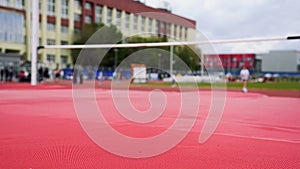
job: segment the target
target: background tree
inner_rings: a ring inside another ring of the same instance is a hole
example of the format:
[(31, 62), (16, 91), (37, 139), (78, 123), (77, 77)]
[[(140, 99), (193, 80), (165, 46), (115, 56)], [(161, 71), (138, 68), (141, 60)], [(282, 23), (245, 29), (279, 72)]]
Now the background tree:
[[(122, 39), (122, 35), (121, 33), (114, 25), (106, 26), (102, 23), (100, 24), (95, 23), (91, 24), (84, 24), (79, 35), (78, 34), (74, 43), (75, 44), (114, 44)], [(79, 50), (72, 50), (71, 54), (72, 56), (73, 63), (74, 65), (77, 61), (78, 62), (83, 65), (94, 65), (96, 64), (94, 63), (99, 61), (99, 56), (105, 56), (102, 61), (103, 66), (111, 66), (111, 61), (113, 60), (113, 56), (114, 54), (111, 50), (107, 49), (81, 49), (83, 50), (77, 49)], [(78, 58), (79, 54), (84, 57)], [(99, 33), (96, 32), (99, 31)]]
[[(125, 43), (146, 43), (167, 42), (167, 38), (163, 38), (156, 36), (145, 37), (139, 36), (132, 36), (122, 40), (122, 33), (113, 25), (107, 26), (102, 23), (100, 24), (95, 23), (83, 25), (80, 34), (76, 38), (74, 44), (106, 44)], [(98, 55), (106, 56), (102, 60), (99, 66), (108, 67), (115, 67), (115, 58), (117, 61), (117, 66), (127, 57), (136, 52), (146, 48), (140, 47), (137, 48), (130, 48), (108, 49), (95, 49), (71, 50), (72, 60), (73, 58), (73, 65), (77, 61), (84, 65), (95, 65), (95, 62), (99, 61)], [(199, 57), (193, 50), (200, 50), (195, 47), (182, 46), (178, 46), (174, 48), (174, 54), (184, 61), (187, 66), (193, 71), (199, 69)], [(159, 59), (160, 64), (168, 67), (169, 63), (168, 57), (159, 57), (157, 52), (149, 54), (154, 56)], [(164, 47), (155, 47), (166, 51), (170, 51), (170, 46)], [(79, 53), (82, 57), (78, 60)], [(99, 29), (101, 33), (96, 33)], [(176, 63), (174, 63), (174, 67), (176, 68)]]
[[(199, 66), (200, 59), (198, 55), (200, 53), (200, 49), (198, 47), (194, 46), (175, 46), (174, 49), (174, 55), (178, 56), (192, 71), (198, 70), (200, 65)], [(169, 58), (169, 54), (165, 53), (170, 51), (170, 46), (167, 46), (163, 47), (154, 47), (157, 49), (161, 49), (167, 52), (157, 53), (157, 50), (155, 50), (151, 53), (147, 52), (148, 57), (149, 56), (151, 55), (152, 60), (147, 60), (147, 58), (144, 58), (144, 61), (147, 61), (147, 63), (157, 62), (157, 65), (160, 65), (165, 68), (169, 67), (170, 62)], [(155, 36), (145, 37), (137, 36), (133, 36), (124, 40), (124, 43), (148, 43), (163, 42), (167, 42), (167, 40), (168, 39)], [(138, 50), (142, 50), (146, 49), (142, 47), (138, 47), (136, 48), (122, 48), (118, 50), (118, 64), (124, 59), (134, 53), (140, 51)], [(180, 63), (175, 61), (174, 66), (173, 66), (176, 70), (176, 68), (180, 69)]]
[[(162, 42), (166, 42), (166, 40), (162, 38), (155, 36), (146, 37), (136, 36), (131, 36), (133, 37), (129, 37), (123, 40), (123, 43), (151, 43)], [(118, 49), (118, 64), (124, 59), (129, 56), (136, 52), (140, 51), (138, 50), (143, 50), (146, 48), (142, 47), (138, 47), (134, 48), (122, 48)], [(160, 47), (158, 48), (163, 49), (167, 50), (167, 47)], [(154, 52), (153, 55), (156, 55)]]
[[(194, 46), (178, 46), (174, 53), (189, 67), (192, 71), (199, 69), (200, 64), (200, 59), (198, 55), (199, 54), (201, 53), (200, 49)], [(174, 63), (174, 66), (176, 66), (176, 63)]]

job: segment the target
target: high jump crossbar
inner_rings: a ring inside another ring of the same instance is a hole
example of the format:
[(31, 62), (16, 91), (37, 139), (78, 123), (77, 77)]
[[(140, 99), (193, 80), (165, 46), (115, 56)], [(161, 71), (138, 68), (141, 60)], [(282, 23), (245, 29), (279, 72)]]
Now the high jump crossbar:
[(291, 40), (295, 40), (300, 39), (300, 36), (290, 36), (286, 37), (275, 37), (255, 38), (234, 39), (222, 40), (214, 40), (208, 41), (210, 40), (204, 41), (195, 41), (187, 42), (189, 41), (183, 42), (168, 42), (148, 43), (141, 43), (121, 44), (93, 44), (73, 45), (49, 45), (39, 46), (38, 49), (81, 49), (102, 48), (127, 48), (148, 47), (158, 47), (169, 46), (196, 45), (218, 44), (242, 43), (258, 42), (263, 41), (274, 41)]
[[(37, 53), (40, 49), (87, 49), (104, 48), (108, 49), (113, 48), (123, 48), (152, 47), (157, 47), (170, 46), (170, 74), (174, 73), (173, 72), (173, 66), (172, 62), (173, 58), (173, 47), (175, 46), (179, 46), (186, 45), (188, 46), (193, 45), (197, 45), (218, 44), (224, 44), (245, 43), (255, 42), (270, 41), (274, 41), (295, 40), (299, 40), (300, 36), (279, 36), (275, 37), (267, 37), (253, 38), (233, 39), (221, 40), (193, 41), (187, 42), (189, 41), (183, 42), (169, 42), (147, 43), (142, 43), (120, 44), (94, 44), (72, 45), (48, 45), (38, 46), (36, 49)], [(31, 70), (34, 75), (37, 70), (37, 68), (35, 67)], [(32, 85), (36, 85), (36, 79), (32, 80)], [(201, 59), (203, 60), (203, 55), (202, 53)], [(36, 62), (36, 58), (35, 60), (33, 59), (32, 61)], [(35, 65), (37, 64), (35, 63), (31, 63)], [(35, 77), (31, 76), (33, 77), (31, 78), (37, 78)]]

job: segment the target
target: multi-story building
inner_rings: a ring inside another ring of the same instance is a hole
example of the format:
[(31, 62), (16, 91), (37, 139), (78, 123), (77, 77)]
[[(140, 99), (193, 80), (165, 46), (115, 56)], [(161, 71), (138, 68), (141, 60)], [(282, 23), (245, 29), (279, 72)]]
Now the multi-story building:
[(0, 68), (7, 66), (12, 66), (18, 64), (22, 54), (26, 54), (25, 37), (25, 14), (24, 5), (23, 1), (13, 0), (15, 1), (0, 0)]
[(300, 76), (300, 52), (296, 50), (272, 50), (271, 52), (265, 53), (256, 54), (252, 53), (244, 54), (210, 54), (204, 55), (204, 64), (206, 69), (212, 69), (223, 68), (226, 73), (230, 73), (234, 75), (239, 75), (240, 70), (244, 65), (250, 70), (252, 74), (275, 74), (291, 76)]
[[(187, 22), (181, 22), (175, 19), (170, 19), (166, 17), (159, 17), (159, 15), (149, 15), (144, 12), (162, 13), (177, 16), (166, 9), (159, 9), (150, 7), (138, 1), (128, 0), (40, 0), (39, 2), (39, 45), (72, 44), (76, 33), (80, 32), (81, 28), (84, 24), (95, 23), (114, 24), (125, 36), (142, 32), (153, 32), (157, 35), (166, 35), (178, 40), (190, 41), (195, 40), (196, 34), (196, 21), (179, 16)], [(30, 35), (31, 31), (30, 16), (31, 9), (30, 0), (0, 0), (0, 53), (12, 53), (24, 55), (23, 59), (30, 60)], [(58, 63), (61, 67), (72, 62), (69, 50), (41, 50), (39, 54), (38, 62), (54, 66)]]
[(255, 58), (256, 54), (251, 53), (253, 54), (248, 53), (250, 54), (210, 54), (204, 55), (204, 64), (206, 69), (212, 69), (223, 68), (225, 72), (226, 73), (230, 73), (234, 75), (238, 75), (242, 67), (245, 66), (252, 72), (254, 72), (256, 67), (255, 60)]
[(257, 61), (259, 61), (261, 65), (261, 70), (259, 70), (263, 73), (275, 74), (288, 75), (294, 75), (299, 76), (300, 74), (300, 52), (295, 50), (274, 50), (267, 53), (261, 54), (257, 54)]

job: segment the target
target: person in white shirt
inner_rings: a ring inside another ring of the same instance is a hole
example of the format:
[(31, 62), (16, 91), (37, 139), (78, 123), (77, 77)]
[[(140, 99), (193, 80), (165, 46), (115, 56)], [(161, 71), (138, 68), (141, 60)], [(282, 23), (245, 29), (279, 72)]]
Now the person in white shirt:
[(247, 66), (243, 66), (242, 70), (240, 72), (240, 77), (242, 81), (243, 85), (242, 91), (245, 93), (248, 92), (247, 87), (247, 82), (249, 78), (250, 74), (249, 70), (245, 67)]
[(103, 79), (103, 73), (104, 72), (100, 71), (98, 77), (98, 82), (101, 86)]

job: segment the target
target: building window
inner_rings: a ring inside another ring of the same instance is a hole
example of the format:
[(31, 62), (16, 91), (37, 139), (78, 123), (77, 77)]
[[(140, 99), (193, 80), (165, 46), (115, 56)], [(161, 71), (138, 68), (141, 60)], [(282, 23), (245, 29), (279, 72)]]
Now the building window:
[(166, 22), (163, 22), (159, 25), (161, 26), (160, 31), (160, 32), (164, 34), (164, 35), (167, 34), (166, 29), (167, 29), (167, 25)]
[(10, 12), (7, 12), (3, 10), (0, 10), (0, 23), (1, 21), (0, 28), (0, 41), (9, 42), (19, 43), (23, 43), (25, 39), (24, 38), (24, 21), (25, 23), (24, 17), (22, 14)]
[(0, 41), (6, 41), (5, 37), (4, 36), (5, 32), (2, 32), (2, 29), (0, 32)]
[(130, 26), (130, 15), (131, 14), (127, 13), (125, 15), (125, 29), (128, 30), (129, 30)]
[(15, 7), (18, 9), (23, 9), (24, 7), (24, 3), (25, 5), (24, 0), (15, 0)]
[(88, 10), (92, 10), (92, 3), (90, 2), (86, 2), (85, 5), (85, 9)]
[(53, 39), (47, 39), (47, 45), (55, 45), (55, 40)]
[(92, 23), (92, 17), (90, 16), (85, 16), (84, 18), (84, 22), (88, 24)]
[(183, 29), (181, 25), (179, 28), (179, 38), (182, 39), (182, 33)]
[(66, 65), (68, 62), (68, 56), (64, 55), (63, 54), (60, 58), (60, 64), (62, 65)]
[(55, 0), (47, 0), (47, 14), (50, 16), (54, 16), (55, 14)]
[(41, 0), (39, 0), (38, 9), (39, 7), (39, 13), (41, 13), (42, 5)]
[(64, 40), (61, 40), (61, 45), (68, 45), (68, 41)]
[(47, 54), (47, 59), (46, 57), (47, 61), (47, 62), (51, 63), (55, 63), (55, 55), (49, 54)]
[(0, 5), (3, 6), (9, 6), (9, 0), (0, 0)]
[(81, 21), (81, 15), (79, 14), (74, 14), (74, 21)]
[(177, 35), (177, 25), (174, 25), (174, 37), (178, 36)]
[(167, 27), (168, 36), (171, 36), (171, 24), (169, 23), (168, 22)]
[(51, 23), (47, 23), (47, 30), (51, 32), (55, 32), (55, 24)]
[(149, 18), (148, 23), (148, 32), (151, 32), (152, 31), (153, 19)]
[(96, 6), (95, 14), (95, 18), (97, 23), (102, 23), (102, 17), (103, 7), (99, 5)]
[(68, 27), (66, 26), (61, 26), (61, 33), (66, 34), (68, 33)]
[(184, 31), (184, 37), (186, 41), (188, 38), (188, 28), (185, 28)]
[(74, 28), (74, 34), (79, 35), (81, 32), (82, 31), (78, 28)]
[(136, 32), (138, 29), (138, 16), (136, 15), (134, 15), (133, 22), (133, 28)]
[(112, 10), (113, 9), (109, 8), (107, 10), (107, 17), (106, 15), (107, 19), (106, 24), (109, 25), (111, 24), (112, 20)]
[(61, 0), (61, 17), (64, 18), (68, 18), (68, 0)]
[(51, 23), (47, 23), (47, 30), (50, 32), (55, 32), (55, 24)]
[(119, 30), (121, 27), (121, 11), (119, 10), (117, 10), (116, 15), (116, 25)]
[(81, 1), (79, 0), (75, 0), (74, 3), (75, 9), (81, 10)]
[(145, 32), (145, 29), (146, 19), (143, 15), (141, 18), (141, 31), (144, 32)]
[(159, 36), (160, 32), (159, 30), (160, 26), (160, 21), (156, 21), (155, 31)]

